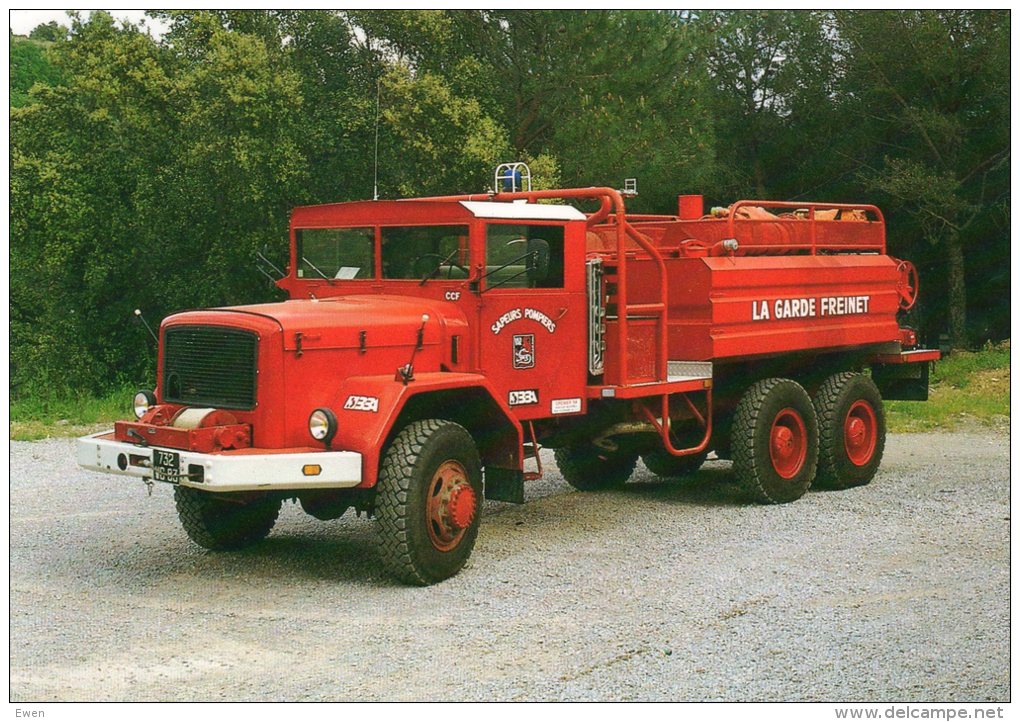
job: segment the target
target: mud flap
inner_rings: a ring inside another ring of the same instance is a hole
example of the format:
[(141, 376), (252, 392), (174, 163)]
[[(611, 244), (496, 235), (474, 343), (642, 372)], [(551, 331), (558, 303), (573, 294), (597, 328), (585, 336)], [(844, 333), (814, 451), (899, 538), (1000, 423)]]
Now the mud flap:
[(923, 362), (919, 363), (891, 364), (873, 364), (872, 369), (872, 378), (879, 389), (883, 399), (888, 400), (919, 401), (927, 401), (929, 392), (930, 363)]
[(509, 469), (486, 466), (484, 472), (484, 495), (485, 499), (520, 504), (524, 503), (524, 475), (522, 471), (515, 469)]

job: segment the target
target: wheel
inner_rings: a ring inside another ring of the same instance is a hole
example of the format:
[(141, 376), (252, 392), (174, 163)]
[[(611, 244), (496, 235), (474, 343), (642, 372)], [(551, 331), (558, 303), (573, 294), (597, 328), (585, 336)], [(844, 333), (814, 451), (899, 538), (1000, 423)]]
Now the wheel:
[(700, 469), (707, 457), (708, 451), (706, 450), (696, 454), (680, 457), (674, 456), (662, 448), (657, 448), (642, 455), (642, 459), (648, 469), (657, 476), (668, 478), (674, 478), (692, 475)]
[(900, 310), (907, 311), (914, 307), (916, 303), (919, 289), (919, 281), (917, 269), (912, 262), (904, 260), (900, 260), (897, 266), (897, 271), (899, 275), (897, 286)]
[(471, 553), (478, 531), (482, 496), (481, 465), (476, 447), (469, 433), (458, 424), (444, 420), (431, 419), (413, 422), (398, 433), (385, 452), (380, 470), (375, 507), (383, 563), (398, 579), (409, 584), (426, 585), (441, 581), (454, 575), (463, 567)]
[(748, 389), (737, 404), (732, 431), (733, 468), (741, 485), (758, 500), (764, 503), (787, 503), (799, 498), (810, 488), (816, 469), (818, 454), (818, 429), (815, 411), (808, 393), (796, 382), (788, 379), (771, 378), (757, 382)]
[(815, 484), (821, 488), (844, 489), (867, 484), (872, 480), (881, 462), (885, 444), (886, 426), (883, 404), (879, 390), (869, 377), (859, 373), (842, 373), (831, 376), (822, 383), (814, 399), (819, 428), (819, 448), (818, 471)]
[(298, 497), (302, 508), (307, 514), (322, 521), (335, 520), (341, 518), (352, 505), (352, 501), (349, 490), (331, 490), (306, 492)]
[(636, 453), (622, 452), (609, 452), (592, 445), (577, 445), (556, 449), (555, 458), (560, 471), (570, 485), (581, 491), (591, 491), (622, 487), (630, 477), (636, 465), (638, 456)]
[(239, 549), (255, 543), (266, 537), (275, 525), (282, 503), (281, 499), (267, 495), (239, 497), (228, 494), (216, 494), (193, 488), (177, 486), (174, 493), (175, 503), (182, 526), (189, 537), (200, 546), (210, 550), (226, 550)]

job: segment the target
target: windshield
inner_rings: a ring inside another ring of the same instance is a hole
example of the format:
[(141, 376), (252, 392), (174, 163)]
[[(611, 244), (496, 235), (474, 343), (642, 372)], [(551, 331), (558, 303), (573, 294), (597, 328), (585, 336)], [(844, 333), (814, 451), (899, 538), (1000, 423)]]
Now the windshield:
[(447, 225), (443, 226), (398, 226), (381, 228), (381, 247), (382, 277), (390, 279), (463, 279), (469, 276), (468, 237), (468, 225)]
[(374, 277), (374, 229), (370, 227), (358, 228), (335, 228), (301, 229), (296, 230), (297, 256), (297, 278), (358, 279), (369, 279)]

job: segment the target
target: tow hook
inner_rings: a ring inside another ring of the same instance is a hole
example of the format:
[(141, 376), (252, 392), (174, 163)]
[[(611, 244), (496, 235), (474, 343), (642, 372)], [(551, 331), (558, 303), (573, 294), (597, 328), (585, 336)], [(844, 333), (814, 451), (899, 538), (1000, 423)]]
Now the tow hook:
[(126, 433), (127, 436), (136, 438), (139, 446), (148, 447), (149, 445), (146, 439), (139, 433), (135, 430), (129, 428)]

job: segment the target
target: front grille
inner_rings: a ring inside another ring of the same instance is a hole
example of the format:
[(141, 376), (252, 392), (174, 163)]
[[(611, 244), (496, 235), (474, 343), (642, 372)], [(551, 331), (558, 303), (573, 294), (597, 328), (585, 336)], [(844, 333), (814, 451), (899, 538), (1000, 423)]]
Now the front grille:
[(252, 332), (209, 326), (178, 326), (169, 328), (164, 333), (163, 396), (165, 401), (182, 404), (234, 409), (253, 409), (256, 402), (257, 336)]

